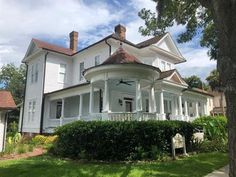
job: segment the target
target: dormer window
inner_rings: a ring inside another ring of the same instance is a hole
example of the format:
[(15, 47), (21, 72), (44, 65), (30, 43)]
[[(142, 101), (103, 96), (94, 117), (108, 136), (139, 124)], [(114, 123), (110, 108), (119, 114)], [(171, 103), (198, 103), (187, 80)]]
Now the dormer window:
[(171, 64), (169, 63), (167, 63), (167, 70), (171, 70)]
[(66, 75), (66, 64), (60, 64), (59, 72), (59, 76), (58, 81), (61, 83), (65, 83)]
[(161, 66), (160, 67), (162, 71), (165, 71), (166, 69), (166, 62), (162, 61), (161, 62)]
[(98, 56), (95, 56), (95, 66), (99, 65), (100, 63), (100, 55), (96, 55)]

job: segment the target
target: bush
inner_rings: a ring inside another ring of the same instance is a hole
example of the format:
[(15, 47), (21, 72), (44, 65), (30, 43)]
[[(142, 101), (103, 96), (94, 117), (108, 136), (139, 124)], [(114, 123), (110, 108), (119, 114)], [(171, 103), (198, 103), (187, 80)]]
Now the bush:
[(17, 148), (17, 154), (21, 154), (26, 152), (27, 150), (27, 146), (23, 144), (19, 144)]
[(37, 145), (43, 145), (52, 144), (55, 140), (56, 142), (57, 136), (56, 135), (52, 136), (37, 135), (33, 138), (32, 137), (32, 142)]
[(212, 116), (205, 116), (207, 117), (202, 117), (195, 119), (193, 123), (198, 127), (202, 127), (204, 131), (205, 137), (207, 140), (212, 141), (218, 141), (222, 143), (226, 143), (227, 141), (227, 120), (225, 117), (219, 116), (214, 117)]
[(216, 152), (214, 151), (223, 152), (227, 152), (227, 144), (221, 142), (221, 141), (216, 140), (208, 141), (210, 140), (206, 140), (202, 142), (199, 142), (198, 144), (197, 151), (200, 152)]
[(51, 152), (61, 156), (79, 159), (115, 160), (127, 160), (150, 159), (154, 159), (159, 158), (165, 154), (171, 152), (171, 137), (175, 135), (177, 132), (185, 136), (187, 146), (189, 147), (192, 136), (194, 127), (191, 123), (179, 121), (129, 121), (125, 122), (101, 121), (93, 121), (89, 122), (77, 121), (60, 127), (55, 131), (58, 136), (58, 139), (55, 144), (54, 148)]

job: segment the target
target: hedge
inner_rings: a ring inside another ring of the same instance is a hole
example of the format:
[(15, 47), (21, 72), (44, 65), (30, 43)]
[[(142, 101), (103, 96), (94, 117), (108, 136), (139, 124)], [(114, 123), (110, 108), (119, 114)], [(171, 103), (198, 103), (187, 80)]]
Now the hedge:
[(59, 138), (53, 148), (53, 152), (58, 155), (75, 159), (85, 159), (108, 160), (127, 160), (150, 159), (155, 158), (158, 154), (169, 153), (171, 152), (171, 137), (178, 133), (185, 135), (187, 148), (190, 144), (194, 127), (191, 123), (179, 121), (127, 121), (123, 122), (107, 121), (92, 121), (88, 122), (78, 121), (60, 127), (55, 131)]

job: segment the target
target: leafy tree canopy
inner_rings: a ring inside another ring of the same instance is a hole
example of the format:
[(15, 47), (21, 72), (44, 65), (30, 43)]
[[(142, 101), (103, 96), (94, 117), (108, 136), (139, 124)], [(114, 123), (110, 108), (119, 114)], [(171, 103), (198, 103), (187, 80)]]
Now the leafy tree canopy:
[(202, 81), (201, 80), (198, 76), (194, 75), (192, 75), (192, 76), (184, 78), (184, 79), (191, 89), (192, 88), (206, 89), (208, 88), (206, 84)]
[(212, 71), (211, 71), (210, 75), (206, 78), (207, 81), (212, 90), (214, 90), (221, 91), (222, 87), (221, 89), (222, 85), (219, 78), (219, 73), (216, 69)]
[(167, 28), (171, 27), (175, 24), (179, 24), (187, 26), (185, 31), (179, 35), (177, 41), (181, 43), (187, 42), (192, 40), (194, 36), (199, 35), (201, 36), (200, 43), (201, 46), (209, 48), (208, 55), (213, 59), (218, 59), (218, 37), (217, 39), (215, 24), (214, 25), (211, 12), (207, 9), (201, 6), (198, 0), (177, 0), (173, 1), (167, 0), (152, 0), (157, 3), (157, 12), (152, 12), (151, 10), (143, 8), (139, 13), (139, 17), (145, 21), (145, 26), (141, 26), (139, 29), (142, 35), (154, 35), (154, 36), (162, 34), (166, 31)]
[(0, 89), (2, 89), (10, 91), (16, 103), (17, 104), (21, 103), (23, 100), (25, 84), (25, 80), (26, 68), (23, 64), (18, 67), (13, 64), (9, 64), (2, 66), (2, 67), (0, 71), (0, 83), (1, 87)]

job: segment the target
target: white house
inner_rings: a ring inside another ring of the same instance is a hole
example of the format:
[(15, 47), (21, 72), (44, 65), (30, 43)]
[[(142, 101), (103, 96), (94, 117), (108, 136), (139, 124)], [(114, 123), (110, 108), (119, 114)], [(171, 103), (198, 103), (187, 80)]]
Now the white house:
[(7, 126), (8, 111), (15, 109), (16, 109), (16, 106), (14, 101), (10, 92), (2, 90), (0, 90), (0, 152), (4, 151), (5, 145), (6, 134)]
[(114, 33), (87, 47), (77, 52), (78, 38), (78, 33), (74, 31), (70, 33), (70, 48), (65, 48), (52, 44), (47, 43), (36, 39), (32, 39), (23, 61), (27, 66), (27, 80), (24, 105), (21, 123), (21, 131), (32, 133), (51, 133), (55, 127), (77, 120), (147, 120), (151, 119), (158, 120), (167, 120), (165, 119), (190, 121), (199, 116), (204, 115), (208, 115), (212, 109), (212, 95), (205, 91), (198, 89), (189, 89), (186, 83), (175, 68), (175, 65), (186, 61), (181, 54), (174, 42), (169, 33), (155, 37), (137, 44), (132, 43), (126, 39), (126, 28), (121, 25), (117, 25)]

